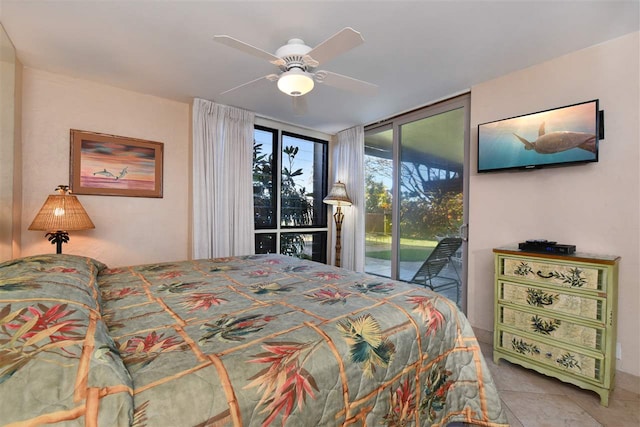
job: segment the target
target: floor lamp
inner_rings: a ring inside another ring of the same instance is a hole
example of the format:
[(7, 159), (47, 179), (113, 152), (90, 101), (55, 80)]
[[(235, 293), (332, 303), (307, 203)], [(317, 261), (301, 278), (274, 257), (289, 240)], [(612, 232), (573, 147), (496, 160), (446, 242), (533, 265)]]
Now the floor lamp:
[(323, 199), (323, 202), (327, 204), (334, 205), (338, 208), (333, 216), (336, 224), (336, 243), (335, 250), (336, 254), (335, 259), (335, 265), (340, 268), (341, 264), (341, 231), (344, 215), (341, 210), (341, 206), (351, 206), (352, 203), (347, 193), (345, 184), (339, 181), (334, 184), (328, 196)]
[(68, 186), (60, 184), (56, 190), (59, 194), (49, 196), (31, 224), (28, 228), (30, 230), (36, 230), (47, 231), (46, 236), (51, 243), (56, 245), (56, 254), (62, 254), (62, 244), (68, 242), (69, 238), (68, 231), (84, 230), (96, 228), (81, 204), (75, 195), (68, 194)]

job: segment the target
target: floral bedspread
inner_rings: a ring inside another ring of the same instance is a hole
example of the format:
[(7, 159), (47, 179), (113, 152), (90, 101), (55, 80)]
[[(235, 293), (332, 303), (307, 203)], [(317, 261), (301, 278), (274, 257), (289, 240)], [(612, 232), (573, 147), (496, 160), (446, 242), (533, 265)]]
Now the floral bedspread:
[[(108, 327), (116, 349), (133, 379), (133, 426), (335, 426), (339, 425), (442, 426), (454, 421), (490, 426), (508, 425), (500, 400), (469, 323), (452, 301), (416, 286), (279, 255), (252, 256), (147, 265), (102, 270), (98, 277), (102, 307), (101, 316)], [(24, 327), (16, 316), (6, 332)], [(62, 326), (57, 333), (67, 333)], [(36, 339), (23, 335), (27, 341)]]

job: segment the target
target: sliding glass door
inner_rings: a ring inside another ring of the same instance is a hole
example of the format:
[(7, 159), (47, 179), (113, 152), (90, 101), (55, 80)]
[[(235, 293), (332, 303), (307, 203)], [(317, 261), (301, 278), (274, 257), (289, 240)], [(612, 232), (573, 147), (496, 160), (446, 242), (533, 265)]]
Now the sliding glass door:
[[(466, 238), (465, 168), (468, 163), (468, 96), (464, 96), (407, 114), (375, 128), (367, 128), (365, 134), (366, 193), (367, 205), (366, 228), (367, 233), (365, 270), (370, 273), (411, 282), (416, 273), (440, 241), (447, 237)], [(464, 280), (466, 269), (463, 244), (440, 274), (459, 280), (459, 287), (444, 289), (440, 292), (455, 301), (464, 309), (466, 284)]]
[(393, 177), (393, 131), (391, 125), (386, 125), (366, 132), (365, 137), (365, 205), (366, 209), (365, 226), (366, 235), (365, 256), (365, 270), (370, 273), (386, 277), (392, 277), (392, 247)]

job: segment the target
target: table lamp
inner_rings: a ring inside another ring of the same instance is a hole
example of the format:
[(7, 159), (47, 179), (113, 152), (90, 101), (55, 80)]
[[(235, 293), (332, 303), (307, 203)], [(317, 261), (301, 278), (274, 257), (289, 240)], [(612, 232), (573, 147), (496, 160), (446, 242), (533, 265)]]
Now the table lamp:
[(95, 227), (85, 210), (75, 195), (69, 194), (67, 185), (59, 185), (56, 190), (58, 194), (49, 195), (44, 204), (27, 230), (34, 230), (47, 231), (46, 236), (51, 243), (56, 245), (56, 254), (62, 254), (62, 243), (67, 243), (69, 239), (68, 231), (94, 229)]

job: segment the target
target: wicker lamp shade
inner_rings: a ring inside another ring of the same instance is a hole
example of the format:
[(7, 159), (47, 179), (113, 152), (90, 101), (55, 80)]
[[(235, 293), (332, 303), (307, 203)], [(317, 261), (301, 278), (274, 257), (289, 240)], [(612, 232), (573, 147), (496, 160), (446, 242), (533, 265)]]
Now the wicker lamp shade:
[(62, 244), (69, 241), (68, 231), (94, 229), (95, 227), (85, 210), (75, 195), (68, 194), (68, 186), (60, 184), (56, 190), (59, 194), (49, 196), (31, 224), (28, 228), (30, 230), (38, 230), (47, 231), (46, 235), (51, 243), (56, 245), (56, 254), (62, 254)]
[(61, 230), (68, 231), (92, 229), (96, 227), (95, 226), (79, 201), (75, 195), (64, 194), (60, 195), (49, 195), (47, 199), (28, 229), (31, 230), (54, 231)]

